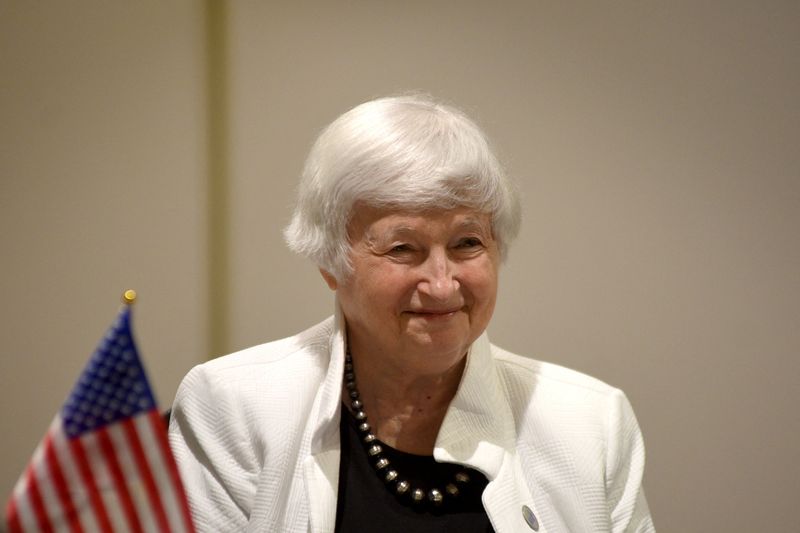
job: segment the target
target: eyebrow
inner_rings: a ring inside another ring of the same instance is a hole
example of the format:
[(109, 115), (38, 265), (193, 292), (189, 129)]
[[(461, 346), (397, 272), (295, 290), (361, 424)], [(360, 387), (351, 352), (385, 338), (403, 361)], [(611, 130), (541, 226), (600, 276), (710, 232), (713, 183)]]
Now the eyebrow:
[(486, 232), (491, 234), (491, 222), (486, 223), (480, 219), (473, 216), (469, 216), (462, 221), (458, 223), (458, 229), (478, 230), (482, 232)]
[(405, 234), (412, 234), (416, 231), (410, 225), (402, 225), (401, 226), (393, 227), (380, 232), (376, 232), (372, 230), (365, 232), (364, 236), (367, 242), (374, 243), (379, 241), (392, 239), (403, 236)]
[[(367, 241), (373, 243), (381, 239), (391, 239), (401, 237), (406, 234), (415, 234), (418, 229), (410, 225), (401, 223), (400, 225), (388, 229), (377, 234), (371, 231), (365, 232), (365, 237)], [(456, 223), (455, 228), (456, 231), (475, 231), (492, 235), (491, 226), (490, 222), (485, 222), (480, 218), (473, 216), (469, 216)]]

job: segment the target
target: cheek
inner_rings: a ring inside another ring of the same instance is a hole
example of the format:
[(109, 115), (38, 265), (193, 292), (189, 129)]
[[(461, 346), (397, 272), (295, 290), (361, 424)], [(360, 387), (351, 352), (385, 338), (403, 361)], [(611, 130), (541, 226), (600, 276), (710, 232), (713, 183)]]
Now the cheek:
[(473, 308), (474, 312), (473, 319), (478, 321), (485, 327), (493, 314), (495, 306), (498, 286), (497, 282), (497, 278), (492, 270), (472, 279), (471, 294), (473, 301)]
[(413, 283), (409, 283), (409, 278), (401, 272), (397, 270), (383, 266), (377, 266), (367, 275), (363, 276), (363, 281), (360, 292), (361, 298), (366, 305), (373, 308), (393, 308), (401, 305), (404, 298), (409, 293), (410, 287), (413, 287)]
[(470, 270), (465, 273), (464, 281), (471, 290), (475, 296), (480, 298), (488, 303), (495, 301), (498, 285), (498, 280), (496, 267), (491, 262), (481, 266)]

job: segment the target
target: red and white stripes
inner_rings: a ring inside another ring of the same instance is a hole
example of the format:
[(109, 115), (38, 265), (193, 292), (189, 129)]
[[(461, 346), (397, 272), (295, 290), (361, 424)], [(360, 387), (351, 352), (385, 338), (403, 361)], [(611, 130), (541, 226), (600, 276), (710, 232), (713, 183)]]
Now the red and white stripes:
[(187, 501), (166, 437), (166, 430), (158, 412), (152, 410), (71, 439), (66, 437), (60, 416), (56, 417), (16, 486), (6, 509), (6, 519), (9, 533), (34, 532), (85, 532), (106, 531), (140, 533), (159, 532), (194, 533)]

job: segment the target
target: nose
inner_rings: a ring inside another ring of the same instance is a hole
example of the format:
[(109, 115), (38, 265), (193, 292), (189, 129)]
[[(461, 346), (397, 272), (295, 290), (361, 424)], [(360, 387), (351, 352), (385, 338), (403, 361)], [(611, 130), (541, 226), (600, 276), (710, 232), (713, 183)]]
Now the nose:
[(458, 290), (460, 286), (456, 276), (457, 266), (448, 256), (445, 250), (433, 249), (429, 253), (425, 260), (420, 266), (421, 274), (421, 278), (418, 284), (418, 288), (421, 293), (430, 297), (438, 302), (447, 302), (452, 300), (454, 295)]

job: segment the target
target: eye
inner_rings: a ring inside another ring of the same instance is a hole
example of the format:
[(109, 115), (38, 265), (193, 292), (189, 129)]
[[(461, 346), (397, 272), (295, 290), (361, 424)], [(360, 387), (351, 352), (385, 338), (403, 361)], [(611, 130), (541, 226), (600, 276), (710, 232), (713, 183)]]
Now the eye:
[(406, 244), (398, 244), (394, 246), (390, 249), (390, 253), (397, 254), (407, 253), (412, 251), (412, 249), (410, 245)]
[(476, 237), (467, 237), (458, 241), (457, 248), (466, 249), (470, 249), (480, 247), (483, 245), (482, 241)]

